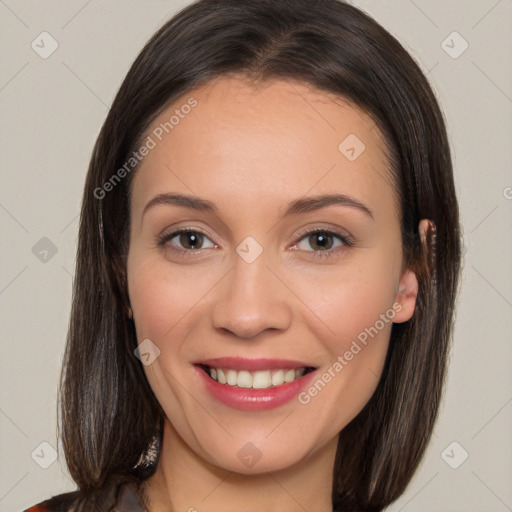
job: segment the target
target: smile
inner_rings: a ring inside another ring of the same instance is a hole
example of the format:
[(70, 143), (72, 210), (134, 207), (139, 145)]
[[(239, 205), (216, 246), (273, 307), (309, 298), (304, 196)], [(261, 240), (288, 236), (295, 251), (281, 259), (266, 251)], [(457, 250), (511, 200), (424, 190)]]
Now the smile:
[(227, 357), (198, 361), (194, 363), (196, 373), (206, 394), (211, 398), (231, 408), (246, 411), (260, 411), (272, 409), (292, 400), (300, 391), (308, 385), (315, 374), (316, 368), (305, 362), (263, 358), (253, 359), (234, 357)]
[(255, 371), (240, 370), (221, 368), (216, 368), (203, 365), (202, 368), (212, 379), (221, 384), (246, 389), (265, 389), (278, 386), (295, 381), (315, 369), (311, 367), (303, 367), (295, 369), (292, 368), (288, 369), (284, 368), (280, 369), (270, 369)]

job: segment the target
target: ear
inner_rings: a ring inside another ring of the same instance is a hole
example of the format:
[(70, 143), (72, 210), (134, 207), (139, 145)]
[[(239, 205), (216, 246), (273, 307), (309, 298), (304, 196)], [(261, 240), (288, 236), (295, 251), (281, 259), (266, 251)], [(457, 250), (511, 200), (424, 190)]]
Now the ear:
[[(408, 321), (414, 314), (418, 292), (418, 281), (415, 272), (408, 268), (402, 274), (398, 285), (393, 308), (395, 309), (396, 314), (393, 320), (396, 323), (402, 323)], [(434, 224), (428, 219), (422, 219), (419, 224), (419, 232), (422, 248), (422, 252), (428, 251), (427, 242), (427, 231), (431, 230), (435, 230)]]

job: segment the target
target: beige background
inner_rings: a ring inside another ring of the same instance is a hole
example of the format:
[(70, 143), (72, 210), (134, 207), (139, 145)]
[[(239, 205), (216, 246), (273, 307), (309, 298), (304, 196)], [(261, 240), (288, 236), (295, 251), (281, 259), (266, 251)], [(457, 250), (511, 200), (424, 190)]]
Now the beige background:
[[(58, 449), (56, 437), (56, 390), (68, 320), (80, 201), (89, 155), (109, 106), (132, 61), (150, 35), (174, 12), (190, 2), (183, 0), (49, 0), (42, 2), (23, 0), (0, 0), (0, 107), (2, 189), (0, 193), (0, 222), (2, 246), (0, 273), (1, 332), (0, 445), (0, 511), (19, 511), (49, 496), (75, 488), (66, 473), (62, 454), (51, 466), (53, 448)], [(465, 265), (448, 383), (442, 413), (428, 454), (403, 497), (389, 508), (388, 512), (503, 512), (512, 510), (512, 374), (509, 367), (512, 361), (512, 273), (510, 264), (512, 251), (512, 66), (512, 0), (360, 0), (352, 2), (370, 13), (405, 45), (428, 75), (445, 111), (452, 146), (465, 240)], [(58, 42), (58, 49), (45, 60), (30, 45), (45, 30)], [(465, 450), (470, 455), (456, 470), (449, 466), (461, 463)], [(47, 249), (46, 262), (40, 260), (42, 249)], [(469, 47), (455, 59), (466, 40)]]

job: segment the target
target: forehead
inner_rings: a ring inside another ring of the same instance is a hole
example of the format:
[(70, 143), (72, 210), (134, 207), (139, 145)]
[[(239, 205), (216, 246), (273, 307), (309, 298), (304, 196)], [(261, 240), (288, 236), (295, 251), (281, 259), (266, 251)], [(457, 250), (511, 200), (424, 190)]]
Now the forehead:
[[(177, 190), (204, 196), (213, 196), (228, 205), (261, 205), (265, 202), (287, 201), (312, 191), (316, 193), (348, 192), (362, 200), (376, 201), (375, 208), (393, 196), (385, 143), (380, 131), (372, 119), (361, 110), (344, 99), (297, 82), (279, 80), (255, 85), (240, 77), (219, 78), (189, 92), (175, 101), (152, 122), (145, 135), (154, 141), (155, 146), (141, 162), (134, 178), (132, 199), (134, 208), (138, 208), (154, 194)], [(382, 187), (388, 187), (388, 199)]]

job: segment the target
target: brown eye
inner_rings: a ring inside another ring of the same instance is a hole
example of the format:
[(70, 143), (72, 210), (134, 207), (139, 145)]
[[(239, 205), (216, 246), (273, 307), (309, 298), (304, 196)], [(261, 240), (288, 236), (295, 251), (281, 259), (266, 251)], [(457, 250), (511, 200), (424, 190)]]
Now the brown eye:
[(202, 234), (194, 232), (182, 232), (179, 236), (179, 241), (183, 248), (188, 249), (199, 249), (202, 244), (204, 238)]
[(327, 250), (333, 247), (333, 235), (329, 234), (326, 234), (322, 232), (318, 232), (309, 235), (308, 240), (311, 247), (316, 250)]
[(337, 248), (349, 247), (353, 245), (353, 242), (347, 236), (327, 230), (322, 230), (318, 229), (305, 234), (297, 244), (297, 248), (309, 252), (319, 253), (323, 252), (327, 253), (334, 252)]
[(158, 240), (158, 245), (163, 246), (170, 245), (172, 249), (176, 248), (177, 250), (190, 251), (214, 247), (214, 245), (207, 236), (198, 231), (189, 229), (185, 230), (184, 229), (162, 235)]

